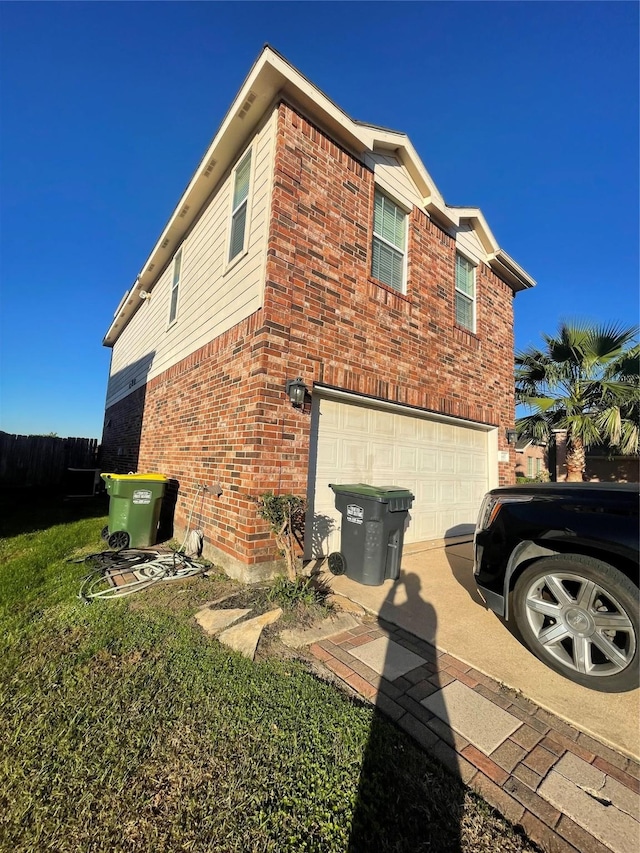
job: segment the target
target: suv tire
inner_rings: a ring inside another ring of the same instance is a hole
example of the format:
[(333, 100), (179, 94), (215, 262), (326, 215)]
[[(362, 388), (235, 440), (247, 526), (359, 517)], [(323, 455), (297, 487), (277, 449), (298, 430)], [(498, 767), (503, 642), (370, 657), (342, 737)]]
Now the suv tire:
[(639, 681), (638, 665), (640, 637), (638, 611), (639, 589), (615, 567), (593, 557), (577, 554), (558, 554), (537, 560), (526, 568), (517, 579), (513, 593), (513, 612), (516, 623), (524, 641), (536, 657), (560, 674), (581, 685), (602, 692), (622, 692), (637, 688)]

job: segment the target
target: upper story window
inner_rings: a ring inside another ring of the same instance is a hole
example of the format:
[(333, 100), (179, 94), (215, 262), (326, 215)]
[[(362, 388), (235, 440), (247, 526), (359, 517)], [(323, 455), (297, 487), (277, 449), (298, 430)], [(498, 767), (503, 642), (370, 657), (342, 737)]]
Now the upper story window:
[(170, 302), (169, 323), (171, 324), (176, 319), (181, 272), (182, 260), (182, 247), (175, 256), (174, 258), (172, 282), (171, 291)]
[(455, 319), (457, 324), (475, 333), (476, 319), (476, 299), (475, 266), (462, 255), (456, 254), (455, 308)]
[(372, 276), (391, 287), (401, 292), (405, 292), (405, 270), (407, 215), (401, 208), (376, 189), (374, 207), (374, 222), (372, 252)]
[(230, 239), (228, 260), (230, 261), (243, 252), (245, 248), (248, 200), (251, 174), (251, 151), (250, 149), (235, 169), (233, 183), (233, 201), (232, 206)]

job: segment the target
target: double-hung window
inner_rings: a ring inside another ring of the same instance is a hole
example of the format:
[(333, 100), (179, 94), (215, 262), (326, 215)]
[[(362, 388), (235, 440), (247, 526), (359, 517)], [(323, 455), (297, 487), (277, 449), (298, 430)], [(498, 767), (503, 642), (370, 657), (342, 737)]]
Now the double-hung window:
[(372, 254), (372, 276), (381, 282), (401, 292), (405, 292), (405, 265), (407, 218), (405, 211), (376, 189), (374, 204), (374, 220)]
[(465, 328), (475, 333), (476, 319), (476, 295), (475, 266), (462, 255), (456, 254), (455, 306), (455, 316), (456, 324)]
[(177, 310), (182, 260), (182, 247), (175, 256), (174, 258), (172, 282), (170, 300), (169, 324), (173, 323), (177, 315)]
[(233, 197), (231, 219), (231, 226), (229, 250), (229, 262), (244, 251), (246, 234), (248, 201), (251, 172), (251, 151), (250, 149), (235, 169), (233, 183)]

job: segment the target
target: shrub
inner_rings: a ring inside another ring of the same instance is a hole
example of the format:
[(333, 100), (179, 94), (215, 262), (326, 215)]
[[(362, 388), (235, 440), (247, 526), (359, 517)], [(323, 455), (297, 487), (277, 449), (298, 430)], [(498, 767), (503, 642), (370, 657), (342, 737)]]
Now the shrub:
[(304, 520), (306, 505), (304, 499), (289, 493), (278, 495), (269, 492), (264, 494), (259, 498), (258, 507), (258, 513), (269, 525), (278, 547), (285, 559), (288, 581), (295, 582), (297, 575), (297, 571), (300, 561), (296, 552), (301, 549), (304, 539)]

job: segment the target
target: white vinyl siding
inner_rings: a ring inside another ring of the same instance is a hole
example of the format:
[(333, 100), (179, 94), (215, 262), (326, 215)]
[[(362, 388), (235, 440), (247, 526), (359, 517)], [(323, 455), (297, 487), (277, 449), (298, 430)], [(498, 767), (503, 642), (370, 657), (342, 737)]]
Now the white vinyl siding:
[(456, 323), (475, 333), (475, 266), (464, 257), (458, 253), (456, 257), (455, 290), (455, 313)]
[(376, 190), (374, 206), (374, 231), (372, 249), (372, 276), (387, 285), (401, 292), (405, 291), (404, 282), (406, 234), (407, 229), (406, 220), (406, 213), (386, 196), (380, 192)]
[(248, 200), (250, 185), (252, 153), (250, 149), (234, 171), (234, 185), (230, 232), (229, 261), (231, 261), (238, 255), (244, 251), (248, 208)]
[(273, 148), (277, 113), (275, 109), (259, 130), (252, 144), (252, 175), (245, 232), (245, 253), (228, 266), (230, 212), (233, 202), (235, 171), (231, 169), (217, 187), (184, 240), (179, 291), (179, 315), (188, 318), (188, 322), (175, 322), (167, 328), (173, 276), (173, 262), (168, 263), (150, 290), (150, 298), (142, 304), (113, 347), (107, 404), (111, 405), (251, 315), (262, 306), (266, 264), (267, 227), (273, 176)]
[(171, 290), (170, 305), (169, 322), (170, 324), (175, 321), (177, 314), (177, 310), (181, 272), (182, 258), (182, 249), (180, 249), (174, 259), (172, 285)]
[(424, 202), (423, 196), (417, 188), (406, 167), (396, 158), (397, 157), (377, 151), (365, 154), (364, 159), (366, 165), (374, 172), (376, 187), (393, 198), (409, 211), (413, 206), (423, 208)]

